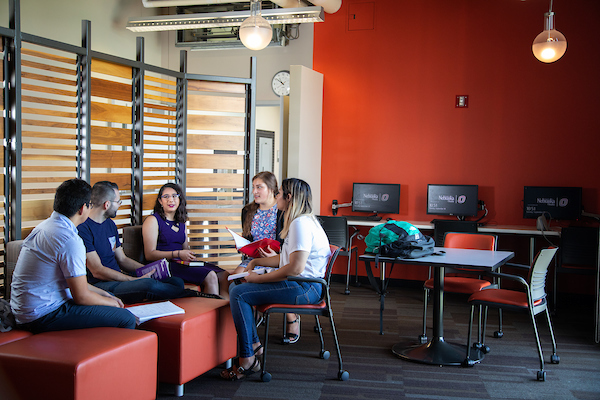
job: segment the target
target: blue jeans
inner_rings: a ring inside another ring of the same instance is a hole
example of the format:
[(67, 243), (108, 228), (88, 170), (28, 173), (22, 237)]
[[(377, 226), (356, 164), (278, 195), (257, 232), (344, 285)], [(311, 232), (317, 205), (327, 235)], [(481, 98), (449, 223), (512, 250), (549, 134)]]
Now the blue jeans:
[(259, 342), (253, 312), (253, 306), (276, 303), (285, 304), (315, 304), (321, 299), (322, 285), (313, 283), (286, 281), (279, 282), (263, 283), (245, 283), (230, 286), (230, 305), (233, 318), (236, 327), (240, 352), (239, 356), (244, 358), (251, 357), (254, 353), (252, 345)]
[(187, 295), (184, 286), (184, 281), (176, 277), (171, 277), (161, 281), (150, 278), (138, 279), (124, 282), (118, 281), (102, 281), (93, 284), (95, 286), (113, 294), (124, 302), (128, 304), (141, 302), (145, 300), (160, 300), (184, 297)]
[(20, 329), (26, 330), (37, 333), (52, 331), (89, 328), (100, 327), (116, 327), (133, 329), (136, 325), (135, 318), (132, 313), (125, 309), (116, 307), (97, 305), (89, 306), (77, 305), (71, 299), (62, 305), (57, 309), (29, 323), (18, 325)]

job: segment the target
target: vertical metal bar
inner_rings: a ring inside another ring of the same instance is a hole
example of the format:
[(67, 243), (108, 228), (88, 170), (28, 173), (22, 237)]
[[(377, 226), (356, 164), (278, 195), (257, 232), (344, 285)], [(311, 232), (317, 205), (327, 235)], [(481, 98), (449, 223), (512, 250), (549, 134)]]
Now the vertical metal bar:
[(140, 68), (133, 68), (132, 97), (132, 118), (133, 122), (132, 131), (132, 145), (133, 149), (132, 158), (132, 166), (131, 213), (131, 225), (142, 225), (143, 193), (143, 159), (144, 153), (143, 142), (144, 130), (143, 132), (144, 115), (143, 111), (144, 105), (144, 84), (145, 68), (144, 37), (136, 37), (136, 60), (140, 62)]
[(14, 30), (14, 38), (8, 41), (7, 51), (6, 55), (8, 59), (7, 66), (7, 73), (8, 93), (5, 110), (7, 122), (6, 136), (8, 140), (7, 147), (9, 147), (9, 157), (7, 174), (10, 184), (6, 198), (9, 202), (9, 207), (5, 207), (9, 213), (10, 227), (8, 241), (21, 239), (21, 221), (22, 199), (21, 195), (22, 175), (22, 161), (21, 157), (22, 147), (22, 124), (21, 101), (21, 35), (20, 4), (19, 0), (10, 0), (10, 16), (9, 27)]
[(256, 152), (252, 150), (256, 142), (256, 123), (255, 119), (256, 111), (256, 97), (257, 85), (256, 81), (257, 77), (257, 60), (255, 56), (252, 56), (250, 62), (250, 75), (251, 81), (249, 90), (247, 92), (246, 127), (245, 155), (244, 164), (244, 204), (249, 203), (249, 195), (251, 184), (250, 179), (255, 175), (256, 157)]
[(78, 143), (78, 160), (77, 171), (78, 178), (82, 179), (90, 183), (91, 155), (91, 73), (91, 21), (87, 20), (82, 20), (82, 46), (85, 50), (85, 55), (80, 57), (80, 70), (77, 72), (81, 75), (78, 100), (79, 116), (77, 137)]
[(187, 147), (187, 74), (187, 51), (181, 49), (180, 54), (180, 72), (184, 73), (184, 78), (177, 78), (176, 122), (176, 181), (186, 193)]

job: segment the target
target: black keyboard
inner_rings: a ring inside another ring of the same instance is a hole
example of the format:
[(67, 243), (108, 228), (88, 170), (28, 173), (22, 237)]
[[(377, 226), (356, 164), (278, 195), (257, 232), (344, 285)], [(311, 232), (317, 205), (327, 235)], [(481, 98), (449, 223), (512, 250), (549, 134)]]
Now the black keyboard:
[(383, 217), (375, 215), (367, 216), (356, 216), (352, 215), (354, 216), (349, 216), (345, 217), (349, 220), (364, 221), (381, 221)]

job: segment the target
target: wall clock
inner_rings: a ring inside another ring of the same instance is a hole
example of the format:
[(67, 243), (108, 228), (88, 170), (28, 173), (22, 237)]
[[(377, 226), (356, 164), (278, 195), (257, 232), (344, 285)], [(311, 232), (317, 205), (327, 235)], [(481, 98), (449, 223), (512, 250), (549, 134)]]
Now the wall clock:
[(272, 80), (272, 89), (275, 94), (279, 96), (285, 96), (289, 95), (290, 91), (290, 71), (284, 70), (276, 73)]

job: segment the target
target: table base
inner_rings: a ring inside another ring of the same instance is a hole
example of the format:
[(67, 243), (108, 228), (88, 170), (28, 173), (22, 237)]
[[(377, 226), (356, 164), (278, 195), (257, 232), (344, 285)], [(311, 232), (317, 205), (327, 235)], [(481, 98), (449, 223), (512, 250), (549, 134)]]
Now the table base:
[[(397, 344), (392, 347), (392, 353), (399, 357), (406, 360), (428, 364), (438, 365), (461, 366), (466, 357), (466, 345), (462, 345), (450, 343), (438, 338), (432, 340), (426, 344), (413, 346), (407, 348), (405, 344)], [(484, 358), (484, 353), (477, 349), (471, 348), (471, 352), (470, 357), (472, 361), (479, 362)]]

